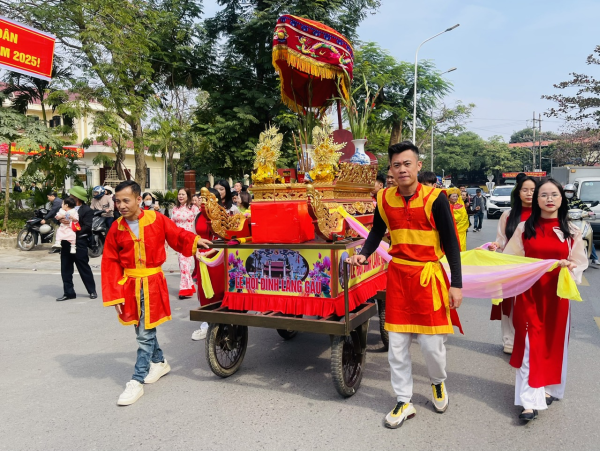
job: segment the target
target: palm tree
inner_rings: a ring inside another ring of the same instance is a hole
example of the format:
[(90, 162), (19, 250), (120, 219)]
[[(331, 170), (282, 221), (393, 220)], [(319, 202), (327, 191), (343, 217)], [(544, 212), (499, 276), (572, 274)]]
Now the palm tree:
[[(55, 86), (61, 81), (71, 77), (71, 73), (68, 68), (60, 68), (56, 59), (55, 60), (52, 72), (52, 80), (50, 81), (39, 79), (29, 75), (26, 75), (15, 72), (9, 72), (5, 78), (6, 86), (1, 91), (6, 97), (13, 95), (11, 100), (13, 109), (22, 114), (25, 114), (30, 104), (37, 102), (41, 105), (44, 124), (47, 126), (47, 121), (46, 106), (45, 101), (49, 94), (58, 90)], [(53, 112), (59, 104), (53, 103), (51, 106)]]

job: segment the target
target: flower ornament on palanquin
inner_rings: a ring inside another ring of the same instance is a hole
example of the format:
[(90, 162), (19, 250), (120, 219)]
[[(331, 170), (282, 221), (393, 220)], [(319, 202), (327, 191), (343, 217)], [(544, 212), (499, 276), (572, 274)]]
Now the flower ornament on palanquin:
[(277, 172), (276, 163), (281, 154), (281, 148), (283, 141), (283, 134), (278, 133), (278, 127), (271, 126), (260, 134), (258, 143), (255, 148), (255, 155), (254, 168), (256, 172), (253, 177), (253, 182), (258, 185), (263, 184), (269, 184), (281, 179)]
[(333, 182), (337, 169), (337, 165), (342, 154), (340, 150), (344, 148), (346, 143), (336, 144), (331, 136), (332, 130), (332, 123), (329, 117), (325, 116), (322, 121), (321, 126), (314, 127), (313, 132), (313, 139), (314, 147), (310, 152), (310, 156), (315, 165), (309, 174), (312, 180), (316, 182)]

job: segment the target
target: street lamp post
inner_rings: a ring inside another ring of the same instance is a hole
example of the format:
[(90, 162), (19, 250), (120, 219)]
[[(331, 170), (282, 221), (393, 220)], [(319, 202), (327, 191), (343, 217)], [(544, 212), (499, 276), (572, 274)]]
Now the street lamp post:
[[(432, 126), (431, 137), (431, 157), (430, 168), (431, 172), (435, 171), (434, 170), (434, 132), (435, 126), (433, 114), (433, 106), (432, 104), (431, 115)], [(458, 68), (454, 67), (440, 74), (440, 76), (445, 74), (456, 70)]]
[(414, 81), (413, 104), (414, 104), (413, 111), (413, 128), (412, 141), (414, 145), (416, 138), (416, 120), (417, 98), (417, 90), (418, 68), (418, 54), (419, 50), (423, 44), (447, 32), (451, 31), (459, 26), (461, 24), (457, 24), (427, 39), (420, 44), (417, 49), (415, 57), (415, 66)]

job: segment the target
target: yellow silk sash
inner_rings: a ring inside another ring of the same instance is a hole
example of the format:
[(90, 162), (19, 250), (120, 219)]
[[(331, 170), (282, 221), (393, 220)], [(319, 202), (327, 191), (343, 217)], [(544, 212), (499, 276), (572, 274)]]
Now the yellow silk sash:
[[(441, 265), (439, 261), (432, 261), (424, 262), (410, 261), (394, 257), (392, 261), (398, 264), (410, 266), (419, 266), (423, 267), (420, 277), (420, 283), (422, 287), (426, 287), (431, 283), (434, 311), (440, 310), (442, 304), (440, 299), (443, 299), (444, 305), (448, 305), (448, 289), (446, 285)], [(441, 297), (437, 285), (435, 282), (436, 277), (439, 280), (442, 287), (442, 294)]]

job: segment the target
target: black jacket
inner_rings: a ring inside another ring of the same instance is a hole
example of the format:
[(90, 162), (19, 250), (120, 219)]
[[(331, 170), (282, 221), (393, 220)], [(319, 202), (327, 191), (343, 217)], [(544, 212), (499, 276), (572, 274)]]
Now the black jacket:
[(81, 227), (81, 230), (76, 232), (77, 239), (83, 235), (88, 235), (88, 236), (92, 234), (92, 227), (94, 212), (88, 205), (82, 204), (78, 211), (79, 219), (79, 223)]
[(55, 218), (62, 206), (62, 201), (59, 197), (55, 197), (55, 198), (50, 207), (50, 209), (47, 214), (44, 218), (46, 220)]

